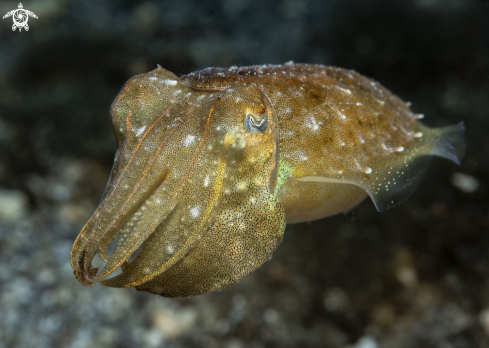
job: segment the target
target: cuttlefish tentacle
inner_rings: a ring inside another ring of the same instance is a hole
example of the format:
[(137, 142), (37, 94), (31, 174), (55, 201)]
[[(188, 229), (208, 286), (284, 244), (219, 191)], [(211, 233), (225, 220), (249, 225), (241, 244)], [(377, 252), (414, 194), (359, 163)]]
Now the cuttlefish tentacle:
[[(156, 119), (142, 135), (136, 146), (132, 152), (127, 162), (118, 176), (117, 177), (118, 171), (113, 175), (119, 179), (112, 184), (112, 188), (107, 196), (107, 202), (113, 199), (114, 193), (117, 192), (117, 188), (122, 184), (128, 185), (126, 178), (126, 174), (132, 163), (137, 159), (140, 161), (145, 159), (145, 155), (141, 155), (141, 146), (151, 130), (165, 117), (172, 107), (171, 106), (157, 119)], [(126, 201), (120, 208), (117, 216), (123, 216), (121, 213), (131, 201), (135, 194), (140, 188), (141, 184), (146, 178), (155, 159), (172, 134), (170, 131), (162, 141), (162, 145), (158, 147), (157, 151), (152, 152), (146, 162), (146, 166)], [(114, 219), (99, 238), (99, 255), (106, 263), (108, 259), (107, 252), (107, 246), (117, 237), (117, 229), (110, 228), (119, 222)], [(122, 163), (126, 154), (128, 142), (126, 138), (123, 149), (121, 153), (121, 159), (117, 162)], [(131, 136), (130, 128), (128, 128), (127, 135), (128, 139)], [(165, 175), (161, 177), (160, 182), (163, 180), (167, 172), (165, 171)], [(103, 242), (109, 241), (107, 245)]]
[[(190, 160), (185, 173), (173, 181), (174, 185), (163, 185), (154, 191), (149, 199), (147, 199), (129, 222), (130, 230), (121, 237), (118, 242), (115, 250), (110, 259), (102, 271), (95, 279), (102, 279), (111, 273), (123, 263), (127, 260), (128, 256), (132, 255), (153, 231), (161, 224), (163, 220), (174, 208), (181, 198), (182, 192), (184, 196), (190, 181), (192, 181), (192, 175), (201, 160), (202, 152), (202, 148), (208, 135), (210, 120), (214, 111), (213, 105), (207, 115), (208, 120), (201, 140)], [(187, 195), (197, 194), (198, 198), (203, 200), (202, 205), (209, 204), (202, 193), (193, 188), (193, 191), (187, 192)], [(168, 144), (162, 144), (157, 150), (164, 148)], [(185, 245), (192, 245), (193, 237)], [(155, 159), (160, 154), (159, 151), (155, 151)], [(175, 167), (179, 163), (171, 163), (170, 166)], [(139, 182), (145, 179), (144, 173)], [(208, 167), (209, 171), (212, 166)]]
[[(459, 164), (464, 153), (463, 124), (435, 129), (424, 126), (405, 103), (378, 83), (353, 71), (327, 66), (288, 63), (280, 66), (273, 65), (206, 69), (180, 78), (160, 67), (128, 81), (111, 107), (111, 117), (118, 144), (117, 156), (101, 203), (76, 240), (71, 255), (71, 263), (80, 282), (89, 286), (95, 282), (112, 287), (130, 287), (168, 297), (189, 297), (221, 289), (243, 278), (269, 258), (282, 239), (285, 224), (313, 220), (347, 211), (369, 196), (380, 212), (404, 202), (419, 185), (428, 169), (432, 156), (440, 156)], [(97, 251), (106, 265), (100, 273), (90, 264)], [(123, 273), (107, 279), (120, 266)], [(116, 249), (109, 255), (109, 248), (113, 243)]]
[[(217, 204), (222, 193), (223, 177), (225, 165), (220, 159), (216, 165), (207, 169), (213, 168), (216, 174), (210, 181), (210, 185), (205, 187), (201, 184), (205, 178), (199, 178), (199, 187), (187, 185), (183, 191), (176, 207), (167, 218), (155, 227), (151, 226), (146, 227), (154, 230), (145, 241), (142, 249), (133, 261), (125, 265), (121, 274), (111, 279), (100, 281), (102, 285), (117, 287), (129, 287), (136, 286), (167, 270), (188, 253), (206, 232), (214, 216)], [(116, 267), (107, 268), (107, 272), (102, 271), (95, 279), (100, 279), (111, 273)], [(199, 200), (198, 205), (195, 201), (196, 196)], [(106, 267), (110, 265), (109, 261)]]
[[(134, 214), (131, 220), (126, 221), (125, 226), (118, 231), (113, 229), (111, 234), (106, 234), (100, 242), (99, 249), (99, 254), (102, 260), (106, 262), (108, 261), (107, 251), (110, 244), (120, 235), (130, 233), (128, 232), (123, 232), (124, 229), (132, 230), (134, 225), (145, 213), (147, 205), (141, 204), (136, 214)], [(151, 156), (147, 161), (147, 165), (144, 171), (141, 175), (138, 182), (134, 187), (133, 192), (137, 192), (139, 189), (141, 184), (146, 178), (149, 172), (157, 159), (161, 154), (163, 149), (167, 148), (169, 142), (174, 141), (174, 131), (178, 128), (174, 127), (168, 132), (163, 140), (158, 141), (158, 145), (156, 150), (151, 152)], [(128, 163), (125, 168), (131, 168), (130, 165), (132, 162), (133, 157), (137, 157), (137, 150), (141, 148), (141, 145), (151, 130), (161, 121), (163, 117), (168, 117), (168, 112), (172, 108), (170, 107), (148, 128), (142, 136)], [(184, 177), (182, 178), (180, 183), (175, 183), (176, 187), (169, 187), (168, 182), (160, 184), (163, 185), (157, 189), (160, 191), (172, 192), (171, 196), (176, 197), (185, 183)], [(163, 205), (166, 210), (167, 211), (160, 216), (165, 216), (174, 207), (174, 203), (168, 203)], [(184, 123), (193, 110), (192, 108), (181, 118)], [(123, 246), (123, 241), (119, 240), (116, 250), (121, 250)], [(130, 196), (125, 204), (129, 202), (132, 196)], [(105, 270), (111, 268), (106, 264)], [(127, 244), (128, 240), (126, 238), (124, 244)], [(123, 177), (125, 173), (121, 173), (121, 178)], [(114, 262), (115, 257), (112, 257), (112, 262)], [(172, 164), (168, 164), (170, 167)]]
[[(77, 276), (80, 281), (93, 285), (89, 280), (93, 275), (97, 273), (98, 269), (90, 269), (86, 272), (83, 271), (87, 268), (87, 263), (90, 263), (98, 248), (98, 243), (101, 240), (94, 240), (93, 236), (95, 231), (94, 227), (99, 223), (99, 216), (96, 211), (92, 217), (83, 228), (76, 240), (72, 249), (71, 262)], [(114, 191), (114, 187), (113, 183), (120, 169), (128, 140), (127, 137), (123, 139), (118, 138), (118, 148), (116, 154), (116, 158), (112, 169), (111, 174), (101, 201), (97, 210), (99, 210), (104, 201), (105, 198), (109, 193)], [(130, 108), (127, 115), (126, 124), (127, 133), (129, 133), (131, 120), (133, 114)], [(86, 279), (82, 276), (83, 272), (87, 274)], [(88, 253), (92, 253), (91, 257)], [(122, 154), (121, 157), (117, 155)]]
[[(99, 244), (103, 238), (117, 232), (121, 223), (128, 215), (132, 215), (149, 197), (149, 193), (157, 189), (164, 180), (166, 176), (166, 170), (156, 170), (154, 169), (157, 156), (163, 147), (160, 146), (156, 151), (145, 151), (144, 146), (148, 146), (152, 142), (166, 142), (158, 137), (153, 138), (146, 137), (147, 133), (142, 135), (141, 139), (133, 149), (130, 157), (120, 174), (114, 182), (114, 187), (109, 194), (107, 198), (94, 215), (98, 219), (95, 224), (98, 228), (92, 230), (88, 244), (86, 248), (86, 256), (84, 264), (84, 269), (88, 269), (92, 258), (99, 250)], [(110, 215), (115, 217), (112, 219), (103, 221), (103, 218)], [(156, 122), (156, 123), (166, 115), (163, 114)], [(102, 258), (106, 260), (106, 255), (102, 253)], [(96, 243), (97, 248), (90, 248)], [(131, 173), (127, 175), (128, 169), (131, 169)], [(172, 136), (170, 131), (167, 137)], [(135, 166), (132, 162), (138, 162)], [(138, 175), (134, 175), (135, 171)]]
[[(172, 105), (171, 100), (167, 100), (166, 112), (161, 113), (160, 100), (154, 100), (155, 87), (151, 84), (133, 84), (130, 80), (112, 106), (112, 120), (119, 144), (125, 144), (124, 149), (121, 153), (124, 157), (119, 158), (122, 168), (115, 173), (114, 183), (107, 196), (82, 231), (72, 250), (72, 264), (77, 273), (78, 278), (84, 277), (89, 280), (97, 272), (90, 267), (91, 260), (98, 250), (100, 241), (107, 235), (109, 236), (142, 205), (166, 177), (166, 173), (169, 167), (167, 158), (175, 160), (170, 148), (164, 148), (164, 156), (154, 159), (164, 139), (170, 137), (175, 133), (181, 137), (198, 128), (199, 124), (187, 123), (182, 127), (178, 127), (177, 117), (189, 110), (186, 104), (177, 108)], [(168, 94), (174, 90), (173, 86), (178, 84), (176, 76), (162, 69), (158, 69), (152, 74), (165, 81), (175, 81), (171, 88), (167, 88)], [(146, 128), (153, 124), (158, 125), (159, 132), (145, 132)], [(185, 159), (185, 153), (193, 153), (192, 148), (188, 147), (181, 152)], [(125, 98), (126, 94), (133, 95), (139, 95), (135, 102), (133, 98)], [(178, 167), (185, 166), (185, 160), (178, 163)], [(187, 88), (180, 82), (181, 89)], [(144, 181), (140, 176), (145, 172)], [(171, 109), (172, 116), (168, 114)], [(138, 190), (133, 190), (136, 185)]]

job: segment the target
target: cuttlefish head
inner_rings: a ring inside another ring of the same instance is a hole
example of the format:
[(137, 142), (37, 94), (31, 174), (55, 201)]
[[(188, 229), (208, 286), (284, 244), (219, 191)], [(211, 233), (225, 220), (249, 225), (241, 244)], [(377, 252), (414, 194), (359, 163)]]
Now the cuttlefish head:
[[(255, 85), (240, 86), (217, 92), (193, 90), (173, 74), (159, 67), (150, 73), (137, 76), (127, 82), (111, 107), (111, 117), (118, 144), (114, 166), (101, 203), (80, 233), (72, 249), (71, 264), (79, 281), (88, 286), (98, 283), (113, 287), (131, 287), (169, 297), (189, 297), (224, 288), (246, 276), (268, 259), (281, 241), (285, 225), (283, 209), (273, 194), (277, 171), (278, 147), (278, 127), (276, 115), (266, 95)], [(92, 260), (97, 253), (106, 264), (102, 270), (92, 267)], [(111, 278), (107, 278), (120, 267), (123, 272)]]

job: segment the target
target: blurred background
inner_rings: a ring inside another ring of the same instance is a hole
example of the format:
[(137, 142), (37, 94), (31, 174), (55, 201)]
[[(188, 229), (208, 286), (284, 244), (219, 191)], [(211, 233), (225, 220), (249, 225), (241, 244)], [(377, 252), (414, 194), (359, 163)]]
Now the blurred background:
[[(22, 5), (40, 18), (29, 18), (30, 31), (11, 31), (12, 17), (0, 20), (0, 347), (214, 347), (218, 348), (271, 347), (339, 347), (362, 348), (393, 347), (489, 347), (489, 0), (346, 0), (106, 1), (26, 0)], [(355, 70), (378, 81), (412, 105), (413, 112), (426, 114), (424, 122), (431, 127), (466, 122), (467, 152), (461, 167), (436, 157), (422, 186), (404, 205), (379, 214), (369, 199), (358, 207), (355, 219), (342, 215), (314, 222), (287, 226), (283, 242), (270, 260), (247, 278), (223, 291), (185, 300), (169, 300), (131, 289), (85, 288), (74, 277), (68, 254), (79, 231), (97, 206), (111, 168), (115, 144), (107, 111), (124, 82), (134, 75), (154, 69), (157, 64), (179, 75), (211, 66), (278, 64), (289, 60), (338, 66)], [(17, 1), (1, 0), (0, 16), (18, 7)]]

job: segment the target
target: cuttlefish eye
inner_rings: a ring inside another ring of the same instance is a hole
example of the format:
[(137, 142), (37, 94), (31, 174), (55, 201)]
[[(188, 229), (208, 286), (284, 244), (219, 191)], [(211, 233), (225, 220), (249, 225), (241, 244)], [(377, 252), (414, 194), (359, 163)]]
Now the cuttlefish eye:
[(262, 133), (267, 129), (268, 121), (268, 116), (263, 116), (265, 117), (258, 116), (251, 114), (247, 114), (244, 123), (245, 127), (249, 132), (258, 134)]

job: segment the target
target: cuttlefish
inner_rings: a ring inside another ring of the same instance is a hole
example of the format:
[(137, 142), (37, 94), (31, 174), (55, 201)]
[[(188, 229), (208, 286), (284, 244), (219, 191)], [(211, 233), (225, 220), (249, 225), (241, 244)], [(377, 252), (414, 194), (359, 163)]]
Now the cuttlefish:
[[(180, 77), (160, 67), (150, 72), (133, 77), (126, 83), (113, 103), (110, 112), (118, 146), (112, 171), (100, 204), (75, 241), (71, 254), (71, 264), (79, 281), (88, 287), (95, 283), (118, 288), (134, 287), (138, 290), (175, 298), (190, 297), (222, 289), (245, 277), (270, 258), (282, 239), (286, 224), (314, 220), (351, 210), (369, 196), (379, 212), (403, 203), (418, 187), (428, 169), (432, 156), (440, 156), (459, 164), (463, 154), (463, 124), (431, 129), (420, 122), (422, 115), (413, 113), (407, 104), (378, 83), (353, 71), (329, 66), (287, 63), (279, 65), (221, 68), (210, 68)], [(105, 263), (102, 270), (92, 267), (92, 260), (97, 254)]]

